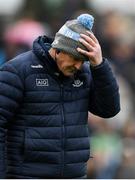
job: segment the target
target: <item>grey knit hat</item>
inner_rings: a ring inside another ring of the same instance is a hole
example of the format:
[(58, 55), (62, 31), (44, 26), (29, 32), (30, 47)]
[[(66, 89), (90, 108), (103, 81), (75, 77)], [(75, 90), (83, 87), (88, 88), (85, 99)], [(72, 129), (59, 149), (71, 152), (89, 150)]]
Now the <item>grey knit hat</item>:
[(88, 14), (83, 14), (79, 16), (78, 15), (77, 19), (74, 19), (66, 22), (60, 29), (57, 33), (56, 32), (55, 38), (52, 44), (52, 47), (67, 53), (70, 54), (77, 59), (81, 59), (85, 61), (89, 60), (88, 59), (85, 55), (82, 54), (77, 51), (77, 47), (79, 47), (85, 50), (86, 50), (86, 48), (83, 44), (79, 42), (80, 34), (82, 33), (87, 35), (89, 34), (85, 31), (92, 31), (93, 24), (94, 22), (94, 18), (92, 15)]

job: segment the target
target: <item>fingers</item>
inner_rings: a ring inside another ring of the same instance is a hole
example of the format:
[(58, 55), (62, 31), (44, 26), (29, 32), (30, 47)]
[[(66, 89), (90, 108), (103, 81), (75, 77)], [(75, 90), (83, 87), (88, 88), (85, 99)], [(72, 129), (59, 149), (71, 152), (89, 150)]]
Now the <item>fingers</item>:
[(89, 57), (89, 52), (82, 49), (78, 47), (77, 49), (78, 51), (79, 52)]
[[(96, 48), (96, 44), (95, 41), (96, 43), (95, 37), (94, 39), (92, 35), (92, 39), (89, 35), (81, 34), (80, 33), (81, 38), (79, 40), (86, 48), (88, 50), (84, 50), (78, 47), (77, 50), (81, 53), (87, 56), (89, 56), (89, 52), (95, 51), (94, 50), (95, 46)], [(90, 35), (93, 33), (89, 33)]]
[(88, 31), (87, 30), (88, 35), (82, 34), (80, 34), (81, 38), (79, 40), (88, 50), (89, 51), (90, 51), (97, 46), (98, 43), (99, 45), (98, 41), (92, 32)]
[(91, 45), (92, 43), (91, 41), (91, 44), (89, 43), (85, 40), (81, 38), (78, 40), (86, 47), (88, 51), (91, 51), (93, 49), (94, 43), (93, 46)]
[[(94, 47), (95, 45), (95, 43), (91, 37), (90, 39), (90, 36), (84, 34), (80, 34), (81, 38), (78, 40), (82, 43), (84, 42), (84, 41), (88, 43), (89, 44)], [(86, 44), (85, 42), (84, 46)], [(80, 40), (81, 40), (82, 41), (80, 41)]]
[(98, 43), (98, 41), (94, 34), (92, 32), (88, 31), (87, 32), (88, 34), (92, 40), (96, 43)]
[(99, 43), (95, 36), (92, 32), (87, 31), (88, 34), (87, 35), (83, 34), (80, 34), (81, 36), (82, 37), (78, 40), (86, 47), (87, 50), (81, 49), (83, 48), (78, 47), (77, 50), (79, 52), (82, 54), (83, 54), (88, 57), (90, 62), (91, 62), (92, 65), (97, 65), (101, 63), (102, 61), (102, 51)]

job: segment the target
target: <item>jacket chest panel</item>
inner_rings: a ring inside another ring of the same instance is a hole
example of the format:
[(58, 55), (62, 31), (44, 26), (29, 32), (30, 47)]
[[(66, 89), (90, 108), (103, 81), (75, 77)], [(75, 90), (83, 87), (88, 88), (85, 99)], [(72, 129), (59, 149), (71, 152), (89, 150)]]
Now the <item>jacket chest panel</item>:
[(32, 74), (28, 76), (25, 80), (25, 83), (26, 91), (37, 91), (52, 90), (50, 89), (54, 90), (58, 90), (59, 89), (59, 85), (58, 84), (50, 75), (44, 73), (41, 73), (37, 74)]

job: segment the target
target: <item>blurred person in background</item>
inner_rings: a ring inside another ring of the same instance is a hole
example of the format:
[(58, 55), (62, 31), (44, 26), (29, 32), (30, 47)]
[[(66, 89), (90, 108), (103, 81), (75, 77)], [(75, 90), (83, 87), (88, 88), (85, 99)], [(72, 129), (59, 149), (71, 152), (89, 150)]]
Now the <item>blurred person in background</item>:
[(87, 123), (88, 115), (88, 111), (103, 118), (107, 118), (115, 116), (120, 110), (119, 94), (118, 85), (110, 67), (108, 60), (102, 57), (101, 47), (96, 37), (92, 32), (92, 28), (94, 21), (93, 15), (83, 14), (76, 19), (68, 21), (64, 24), (56, 34), (54, 40), (42, 35), (36, 39), (33, 44), (33, 49), (16, 57), (3, 65), (0, 69), (0, 81), (1, 85), (0, 90), (0, 178), (77, 178), (86, 178), (86, 168), (87, 162), (90, 157), (90, 152), (88, 128)]
[(126, 18), (125, 18), (119, 13), (115, 11), (107, 11), (98, 18), (96, 25), (95, 34), (97, 35), (102, 46), (103, 51), (103, 55), (109, 57), (110, 59), (112, 54), (111, 50), (114, 46), (115, 44), (113, 43), (118, 42), (119, 42), (120, 38), (125, 36), (128, 37), (127, 33), (128, 29), (127, 28), (128, 24)]
[(48, 35), (47, 29), (45, 29), (44, 25), (31, 17), (27, 17), (27, 16), (19, 20), (14, 23), (14, 24), (7, 26), (3, 36), (4, 36), (5, 50), (5, 61), (7, 61), (16, 56), (31, 49), (32, 48), (32, 44), (35, 38), (40, 35), (45, 33), (46, 34)]
[(135, 77), (135, 70), (134, 72), (135, 67), (134, 52), (134, 35), (134, 24), (131, 19), (130, 16), (125, 16), (115, 11), (108, 11), (101, 16), (96, 25), (96, 33), (103, 50), (103, 56), (107, 56), (111, 61), (114, 67), (116, 72), (122, 76), (128, 82), (131, 87), (133, 94), (135, 91), (135, 80), (134, 75)]
[[(135, 69), (135, 61), (133, 55), (134, 54), (133, 43), (130, 41), (126, 41), (124, 37), (118, 40), (114, 43), (113, 44), (112, 49), (111, 47), (111, 52), (112, 62), (115, 67), (117, 73), (121, 75), (127, 82), (128, 86), (130, 86), (131, 91), (134, 97), (135, 95)], [(135, 110), (135, 102), (134, 98), (132, 99), (133, 105), (133, 110)], [(130, 96), (127, 97), (130, 99)]]

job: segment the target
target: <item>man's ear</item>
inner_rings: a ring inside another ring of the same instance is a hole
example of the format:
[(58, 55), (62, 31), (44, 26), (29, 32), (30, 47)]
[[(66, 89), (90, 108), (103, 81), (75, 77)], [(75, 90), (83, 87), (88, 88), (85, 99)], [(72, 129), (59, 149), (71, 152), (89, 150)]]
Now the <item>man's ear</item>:
[(60, 50), (56, 49), (55, 49), (54, 53), (54, 57), (55, 61), (57, 61), (57, 57), (60, 52)]
[(59, 54), (60, 52), (60, 50), (56, 49), (56, 54)]

